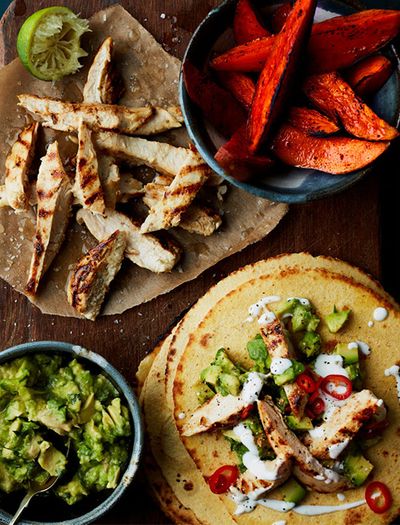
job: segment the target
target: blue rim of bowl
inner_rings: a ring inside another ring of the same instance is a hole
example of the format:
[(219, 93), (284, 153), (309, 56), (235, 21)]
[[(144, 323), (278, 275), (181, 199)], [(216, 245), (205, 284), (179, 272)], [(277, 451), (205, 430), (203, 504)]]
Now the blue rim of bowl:
[[(216, 173), (233, 185), (258, 197), (266, 198), (278, 202), (283, 202), (291, 204), (308, 202), (327, 197), (339, 193), (355, 184), (372, 170), (378, 159), (368, 166), (360, 170), (344, 175), (331, 175), (338, 182), (334, 185), (327, 188), (317, 189), (313, 191), (295, 192), (285, 192), (285, 188), (279, 191), (265, 187), (256, 186), (250, 183), (239, 181), (224, 170), (216, 161), (207, 143), (211, 141), (205, 128), (200, 109), (190, 100), (183, 79), (181, 66), (179, 81), (179, 99), (185, 124), (190, 138), (203, 158), (212, 169)], [(196, 54), (200, 43), (204, 41), (203, 37), (211, 31), (209, 28), (210, 24), (218, 25), (216, 20), (233, 13), (233, 8), (238, 0), (224, 0), (220, 5), (210, 11), (199, 25), (193, 34), (187, 47), (182, 61), (182, 65)], [(358, 10), (350, 3), (344, 3), (337, 0), (323, 0), (317, 4), (335, 4), (341, 14), (350, 14)], [(390, 46), (392, 58), (397, 63), (395, 72), (399, 83), (400, 79), (400, 62), (399, 57), (394, 46)], [(400, 118), (400, 94), (398, 90), (396, 94), (397, 108), (396, 121), (394, 125), (399, 126)], [(203, 133), (197, 133), (193, 128), (204, 128)], [(271, 5), (283, 3), (277, 0), (270, 2)]]
[[(19, 525), (86, 525), (96, 520), (114, 507), (132, 481), (138, 469), (143, 448), (143, 428), (140, 407), (131, 387), (122, 375), (105, 359), (101, 355), (77, 345), (65, 342), (37, 341), (19, 345), (0, 351), (0, 364), (31, 352), (36, 353), (42, 351), (47, 352), (51, 351), (67, 353), (88, 361), (96, 365), (109, 377), (126, 400), (133, 421), (133, 445), (130, 459), (125, 471), (118, 485), (105, 500), (88, 513), (66, 521), (48, 522), (29, 521), (19, 520)], [(7, 523), (13, 517), (0, 509), (0, 521)]]

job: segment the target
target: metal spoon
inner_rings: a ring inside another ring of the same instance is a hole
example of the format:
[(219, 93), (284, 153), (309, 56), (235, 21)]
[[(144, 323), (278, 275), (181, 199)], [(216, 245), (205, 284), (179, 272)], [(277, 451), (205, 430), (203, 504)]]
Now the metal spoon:
[[(31, 482), (27, 493), (21, 502), (19, 507), (13, 517), (9, 523), (9, 525), (14, 525), (17, 523), (18, 519), (23, 511), (28, 505), (33, 497), (38, 494), (45, 492), (51, 489), (57, 482), (61, 475), (60, 473), (58, 476), (52, 476), (43, 484), (36, 482)], [(68, 441), (66, 454), (65, 457), (67, 458), (69, 453), (70, 447), (70, 441)]]

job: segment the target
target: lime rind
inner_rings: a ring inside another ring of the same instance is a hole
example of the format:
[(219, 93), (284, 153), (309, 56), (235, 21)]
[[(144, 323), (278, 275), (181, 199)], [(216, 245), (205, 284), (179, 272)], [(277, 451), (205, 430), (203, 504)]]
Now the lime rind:
[(81, 36), (90, 30), (88, 21), (80, 18), (68, 8), (62, 7), (53, 7), (43, 9), (35, 13), (25, 21), (18, 35), (17, 46), (18, 53), (23, 64), (34, 76), (43, 80), (58, 80), (63, 77), (77, 72), (82, 66), (78, 60), (88, 54), (81, 48), (80, 43)]

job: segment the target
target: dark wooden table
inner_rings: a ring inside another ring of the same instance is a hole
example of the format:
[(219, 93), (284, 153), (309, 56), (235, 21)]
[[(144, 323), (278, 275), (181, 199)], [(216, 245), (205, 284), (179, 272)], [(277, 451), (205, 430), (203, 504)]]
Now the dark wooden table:
[[(363, 268), (382, 280), (388, 291), (400, 300), (398, 232), (400, 221), (400, 189), (398, 161), (399, 148), (394, 146), (371, 174), (354, 187), (337, 196), (310, 204), (292, 206), (288, 214), (277, 228), (264, 240), (225, 260), (199, 277), (196, 281), (185, 284), (171, 293), (131, 310), (120, 316), (101, 318), (94, 323), (73, 319), (42, 315), (26, 298), (16, 293), (5, 283), (0, 283), (0, 349), (28, 341), (45, 340), (67, 341), (85, 346), (103, 355), (121, 371), (127, 379), (133, 382), (138, 363), (174, 322), (176, 318), (221, 277), (245, 264), (284, 252), (308, 251), (315, 255), (322, 254), (339, 257)], [(181, 57), (193, 30), (212, 7), (218, 4), (218, 0), (120, 0), (121, 4), (133, 14), (172, 54)], [(39, 8), (54, 4), (65, 4), (86, 17), (103, 7), (116, 3), (110, 0), (58, 0), (54, 2), (47, 0), (16, 0), (11, 5), (0, 25), (0, 64), (5, 64), (15, 58), (15, 44), (17, 31), (26, 17)], [(139, 473), (136, 481), (116, 508), (99, 522), (110, 524), (157, 524), (169, 523), (146, 492), (143, 476)]]

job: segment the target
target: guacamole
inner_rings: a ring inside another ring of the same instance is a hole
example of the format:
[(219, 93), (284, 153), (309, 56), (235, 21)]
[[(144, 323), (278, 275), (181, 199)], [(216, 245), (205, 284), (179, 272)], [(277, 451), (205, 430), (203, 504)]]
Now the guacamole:
[[(115, 488), (128, 458), (131, 432), (131, 427), (128, 409), (121, 401), (118, 391), (104, 375), (91, 372), (75, 359), (65, 358), (56, 354), (32, 354), (0, 365), (0, 490), (8, 493), (21, 489), (27, 489), (32, 481), (43, 483), (51, 476), (61, 476), (54, 489), (55, 493), (71, 506), (89, 493)], [(71, 452), (65, 458), (69, 441)]]

